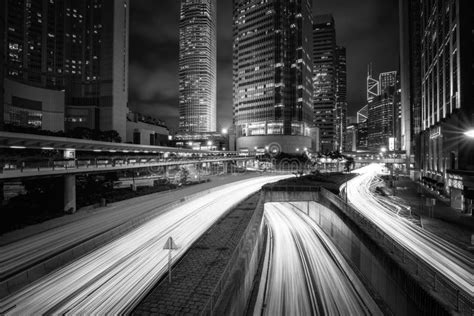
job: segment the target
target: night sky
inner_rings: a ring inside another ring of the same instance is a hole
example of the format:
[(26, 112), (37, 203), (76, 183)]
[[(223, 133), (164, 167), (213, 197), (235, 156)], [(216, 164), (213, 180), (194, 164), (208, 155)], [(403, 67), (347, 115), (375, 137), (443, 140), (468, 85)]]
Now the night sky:
[[(131, 4), (130, 43), (130, 107), (134, 110), (151, 114), (165, 121), (172, 130), (176, 129), (178, 121), (178, 44), (179, 0), (133, 0)], [(315, 14), (333, 13), (335, 19), (338, 44), (347, 47), (348, 71), (348, 92), (349, 114), (353, 114), (365, 103), (365, 80), (368, 62), (373, 62), (375, 75), (381, 71), (398, 70), (398, 0), (315, 0), (313, 10)], [(232, 116), (232, 0), (217, 0), (218, 4), (218, 88), (217, 100), (218, 128), (231, 126)]]

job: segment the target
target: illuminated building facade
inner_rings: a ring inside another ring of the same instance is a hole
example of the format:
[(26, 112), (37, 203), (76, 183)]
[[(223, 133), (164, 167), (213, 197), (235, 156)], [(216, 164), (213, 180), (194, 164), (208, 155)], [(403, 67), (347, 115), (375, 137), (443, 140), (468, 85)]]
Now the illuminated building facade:
[(337, 80), (337, 65), (336, 42), (336, 35), (334, 19), (331, 15), (321, 15), (314, 18), (313, 29), (313, 61), (314, 65), (313, 72), (313, 76), (314, 91), (313, 95), (314, 125), (320, 129), (320, 150), (324, 153), (338, 149), (338, 139), (336, 133), (338, 120), (337, 119), (336, 102)]
[(401, 107), (400, 134), (401, 150), (406, 151), (407, 161), (407, 166), (413, 177), (420, 167), (419, 154), (420, 145), (421, 119), (421, 20), (420, 1), (399, 0), (400, 52), (400, 69)]
[[(20, 116), (41, 118), (27, 121), (29, 125), (46, 129), (52, 128), (47, 124), (43, 124), (43, 120), (60, 121), (61, 129), (81, 126), (103, 130), (116, 130), (125, 140), (125, 127), (128, 96), (128, 4), (129, 0), (90, 0), (84, 1), (62, 0), (8, 0), (4, 2), (6, 30), (4, 51), (6, 56), (5, 78), (12, 83), (5, 85), (14, 89), (6, 92), (4, 114), (6, 118)], [(19, 83), (32, 88), (26, 90), (16, 89)], [(46, 104), (46, 95), (54, 95), (53, 100)], [(59, 100), (62, 92), (64, 100)]]
[(216, 131), (216, 78), (217, 60), (216, 25), (216, 0), (182, 0), (181, 5), (179, 29), (179, 127), (180, 133), (207, 132)]
[(474, 13), (471, 1), (465, 0), (422, 0), (420, 10), (421, 40), (419, 44), (421, 48), (421, 126), (420, 167), (422, 179), (440, 191), (450, 195), (451, 199), (451, 206), (464, 210), (469, 202), (474, 200), (474, 139), (464, 135), (466, 131), (474, 129), (474, 56), (473, 52), (474, 40)]
[(0, 5), (0, 43), (2, 43), (2, 47), (0, 47), (0, 131), (3, 130), (4, 118), (4, 79), (5, 51), (3, 46), (5, 42), (5, 13), (4, 6)]
[(357, 113), (357, 117), (356, 121), (357, 123), (361, 123), (366, 121), (368, 117), (368, 105), (364, 105)]
[(379, 85), (379, 94), (386, 90), (388, 87), (395, 86), (397, 82), (397, 71), (391, 71), (387, 72), (384, 72), (379, 74), (379, 81), (378, 79)]
[(233, 5), (233, 100), (234, 122), (236, 129), (238, 150), (269, 150), (273, 152), (297, 152), (311, 147), (310, 129), (312, 122), (312, 2), (308, 0), (282, 1), (274, 0), (263, 1), (250, 0), (234, 0)]
[(336, 101), (335, 112), (335, 122), (336, 144), (336, 148), (339, 152), (343, 152), (345, 133), (347, 125), (347, 76), (346, 55), (346, 51), (345, 47), (337, 46), (336, 49), (336, 96), (335, 103)]
[(368, 149), (376, 152), (380, 151), (382, 147), (389, 149), (389, 139), (394, 136), (394, 91), (395, 87), (392, 86), (385, 89), (382, 93), (371, 100), (368, 105), (368, 112), (367, 127), (368, 135), (367, 139), (368, 143)]

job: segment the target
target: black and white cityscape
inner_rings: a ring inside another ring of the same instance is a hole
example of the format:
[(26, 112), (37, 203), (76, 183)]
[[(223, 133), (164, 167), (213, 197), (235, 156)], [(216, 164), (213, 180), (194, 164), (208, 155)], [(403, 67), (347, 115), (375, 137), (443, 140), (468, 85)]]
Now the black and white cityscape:
[(473, 315), (474, 306), (474, 5), (466, 0), (2, 0), (0, 10), (0, 315)]

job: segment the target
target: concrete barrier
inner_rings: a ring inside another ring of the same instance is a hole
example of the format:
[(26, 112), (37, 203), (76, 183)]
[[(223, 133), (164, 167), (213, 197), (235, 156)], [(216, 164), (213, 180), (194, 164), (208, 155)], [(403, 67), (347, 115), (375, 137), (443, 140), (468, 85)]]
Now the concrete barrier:
[(395, 315), (445, 315), (449, 314), (444, 304), (439, 302), (414, 279), (386, 254), (384, 250), (379, 247), (371, 240), (355, 225), (342, 217), (335, 210), (316, 202), (297, 202), (292, 204), (294, 209), (304, 213), (317, 223), (337, 247), (346, 260), (378, 302), (383, 310), (388, 310)]
[(261, 259), (264, 254), (264, 244), (266, 233), (266, 227), (263, 222), (264, 198), (261, 194), (255, 211), (230, 260), (215, 289), (201, 315), (242, 315), (246, 314), (247, 305), (250, 298)]
[(366, 286), (396, 315), (405, 315), (415, 313), (435, 315), (458, 314), (472, 315), (472, 300), (463, 296), (451, 286), (442, 281), (430, 267), (390, 238), (369, 221), (345, 204), (343, 200), (322, 187), (316, 195), (314, 189), (305, 193), (290, 186), (287, 191), (284, 187), (278, 189), (284, 192), (277, 192), (273, 189), (265, 193), (265, 202), (284, 202), (299, 201), (299, 209), (313, 219), (327, 234), (359, 275)]
[[(393, 257), (393, 253), (399, 251), (393, 244), (387, 244), (386, 240), (373, 237), (368, 231), (372, 223), (362, 219), (355, 223), (342, 207), (343, 202), (340, 198), (328, 191), (311, 189), (308, 193), (298, 189), (279, 192), (273, 188), (267, 191), (263, 190), (253, 217), (224, 274), (218, 287), (211, 297), (203, 313), (205, 315), (241, 315), (247, 313), (250, 296), (255, 285), (259, 266), (265, 253), (264, 245), (267, 231), (263, 218), (263, 207), (265, 202), (299, 202), (297, 210), (305, 213), (321, 227), (337, 247), (383, 310), (390, 314), (399, 315), (407, 315), (424, 314), (429, 315), (470, 314), (469, 306), (461, 306), (457, 312), (441, 297), (432, 292), (425, 284), (428, 273), (424, 275), (415, 275)], [(407, 255), (405, 260), (408, 264), (411, 259)], [(426, 270), (419, 267), (419, 271)]]

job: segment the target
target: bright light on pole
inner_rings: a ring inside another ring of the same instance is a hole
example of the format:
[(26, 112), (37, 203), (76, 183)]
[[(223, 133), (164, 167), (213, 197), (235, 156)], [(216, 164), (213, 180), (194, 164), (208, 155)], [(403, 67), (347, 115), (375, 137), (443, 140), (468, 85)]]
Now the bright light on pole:
[(465, 135), (470, 138), (474, 138), (474, 129), (470, 129), (472, 130), (469, 130), (465, 132), (464, 131), (464, 135)]
[(225, 128), (222, 129), (222, 134), (225, 134), (223, 135), (228, 134), (228, 130)]

